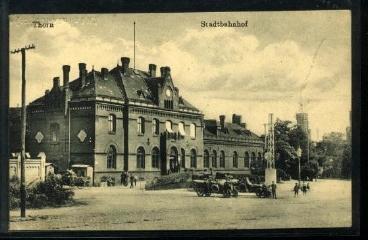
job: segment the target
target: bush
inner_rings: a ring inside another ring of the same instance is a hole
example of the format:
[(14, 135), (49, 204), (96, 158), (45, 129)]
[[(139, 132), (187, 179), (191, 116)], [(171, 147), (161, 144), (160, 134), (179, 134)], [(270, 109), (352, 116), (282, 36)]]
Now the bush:
[(73, 170), (69, 170), (65, 171), (62, 175), (62, 184), (70, 186), (74, 186), (74, 182), (77, 177)]
[[(56, 206), (63, 205), (72, 201), (72, 197), (74, 196), (74, 192), (71, 190), (63, 188), (63, 182), (61, 176), (49, 175), (44, 182), (38, 182), (32, 186), (28, 186), (26, 190), (27, 192), (26, 203), (28, 207), (33, 208), (40, 208), (48, 206)], [(11, 209), (18, 208), (20, 205), (20, 185), (19, 180), (13, 179), (10, 181), (9, 196)]]
[(90, 184), (91, 178), (89, 177), (76, 177), (74, 180), (74, 185), (77, 186), (83, 187), (91, 185)]
[(20, 183), (19, 179), (15, 176), (13, 176), (9, 181), (9, 207), (10, 209), (14, 209), (20, 207)]
[(100, 181), (102, 182), (106, 182), (107, 184), (107, 186), (114, 186), (115, 184), (115, 178), (114, 178), (110, 176), (102, 176)]
[(191, 174), (189, 173), (177, 173), (173, 174), (159, 177), (157, 177), (149, 181), (145, 184), (145, 189), (148, 190), (170, 189), (179, 188), (187, 188), (190, 186), (191, 182)]

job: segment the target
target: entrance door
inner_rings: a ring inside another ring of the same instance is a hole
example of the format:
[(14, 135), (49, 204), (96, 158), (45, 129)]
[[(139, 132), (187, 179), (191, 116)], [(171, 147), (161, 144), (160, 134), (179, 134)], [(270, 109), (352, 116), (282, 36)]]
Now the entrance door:
[(170, 151), (169, 160), (169, 165), (170, 163), (169, 168), (171, 173), (173, 173), (178, 172), (180, 168), (178, 160), (178, 152), (176, 148), (177, 147), (171, 147)]

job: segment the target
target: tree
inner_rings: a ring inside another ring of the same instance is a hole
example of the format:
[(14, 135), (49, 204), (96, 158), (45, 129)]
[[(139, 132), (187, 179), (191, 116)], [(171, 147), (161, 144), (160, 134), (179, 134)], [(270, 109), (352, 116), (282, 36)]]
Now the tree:
[(351, 178), (351, 165), (352, 157), (351, 148), (350, 144), (347, 144), (344, 149), (343, 152), (342, 156), (341, 171), (341, 177), (346, 178)]

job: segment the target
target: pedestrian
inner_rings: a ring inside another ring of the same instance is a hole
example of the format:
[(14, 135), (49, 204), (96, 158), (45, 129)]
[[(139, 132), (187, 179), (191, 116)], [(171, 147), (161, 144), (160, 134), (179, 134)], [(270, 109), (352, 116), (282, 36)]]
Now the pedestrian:
[(307, 187), (303, 181), (302, 189), (303, 195), (306, 195), (307, 189)]
[(310, 186), (308, 182), (307, 184), (307, 190), (309, 191), (310, 190)]
[(134, 175), (134, 185), (135, 187), (138, 179), (138, 176), (136, 175)]
[(130, 188), (131, 188), (135, 187), (133, 186), (134, 178), (133, 174), (130, 174)]
[(293, 188), (294, 192), (294, 197), (297, 197), (299, 192), (299, 187), (298, 183), (295, 183), (294, 190)]
[(123, 181), (125, 180), (125, 175), (123, 171), (121, 174), (121, 185), (123, 185)]
[(277, 199), (276, 192), (277, 185), (276, 184), (273, 180), (271, 186), (272, 194), (272, 198)]

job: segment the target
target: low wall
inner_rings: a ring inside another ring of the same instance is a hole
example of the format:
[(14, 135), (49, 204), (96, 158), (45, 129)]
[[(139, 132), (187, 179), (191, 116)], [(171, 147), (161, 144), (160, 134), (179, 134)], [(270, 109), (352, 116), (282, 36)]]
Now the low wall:
[[(44, 181), (45, 179), (45, 170), (46, 156), (44, 153), (40, 153), (37, 157), (38, 158), (30, 158), (29, 154), (26, 154), (25, 165), (25, 180), (27, 184), (37, 181)], [(12, 154), (12, 156), (9, 160), (9, 179), (16, 175), (20, 180), (21, 168), (21, 155), (18, 153), (14, 154)]]

